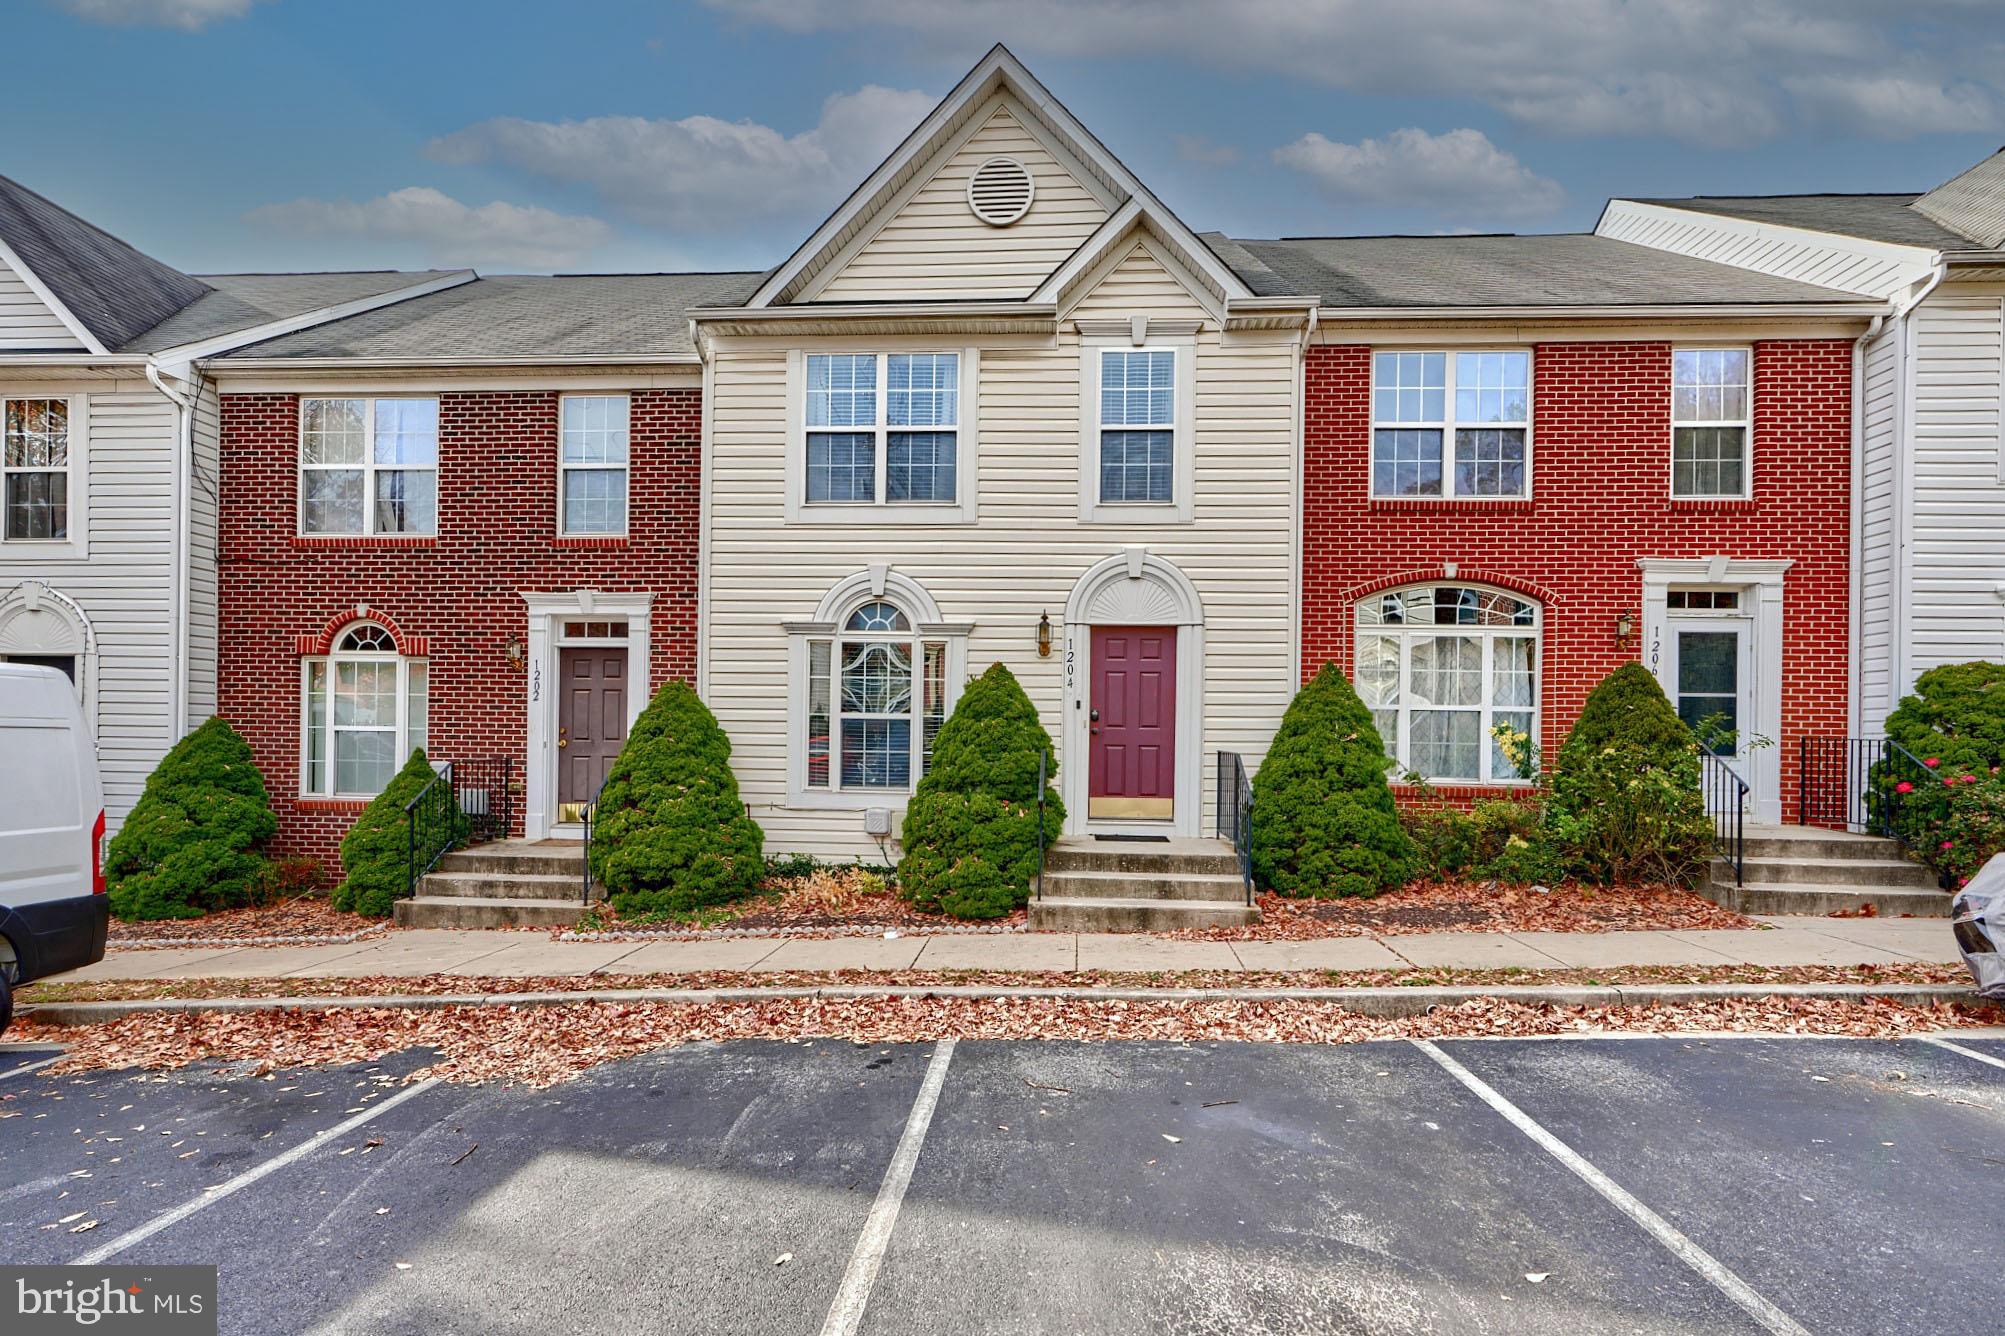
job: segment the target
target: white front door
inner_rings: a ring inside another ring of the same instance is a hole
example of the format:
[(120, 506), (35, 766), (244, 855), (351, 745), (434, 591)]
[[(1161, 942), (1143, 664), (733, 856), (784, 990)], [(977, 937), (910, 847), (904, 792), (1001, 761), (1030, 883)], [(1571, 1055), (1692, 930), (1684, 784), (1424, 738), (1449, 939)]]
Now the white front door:
[(1751, 764), (1752, 748), (1760, 742), (1752, 728), (1758, 716), (1753, 694), (1752, 633), (1746, 618), (1670, 618), (1668, 626), (1668, 651), (1664, 685), (1678, 714), (1710, 751), (1726, 760), (1750, 787), (1750, 813), (1761, 810), (1763, 795), (1757, 774), (1762, 768)]

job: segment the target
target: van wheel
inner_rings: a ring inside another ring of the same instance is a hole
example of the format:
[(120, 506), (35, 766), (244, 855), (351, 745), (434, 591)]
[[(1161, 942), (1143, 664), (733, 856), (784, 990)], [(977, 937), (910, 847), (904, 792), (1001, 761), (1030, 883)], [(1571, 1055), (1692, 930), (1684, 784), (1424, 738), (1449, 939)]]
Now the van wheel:
[(11, 1022), (13, 1011), (13, 1002), (11, 988), (4, 971), (0, 971), (0, 1033), (4, 1033)]

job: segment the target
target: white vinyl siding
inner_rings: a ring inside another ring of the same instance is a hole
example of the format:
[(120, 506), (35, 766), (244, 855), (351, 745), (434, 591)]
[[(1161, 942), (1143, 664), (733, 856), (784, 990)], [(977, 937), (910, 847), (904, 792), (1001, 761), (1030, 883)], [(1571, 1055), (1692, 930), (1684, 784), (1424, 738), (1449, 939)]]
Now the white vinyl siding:
[(0, 262), (0, 352), (62, 350), (75, 350), (83, 348), (76, 336), (55, 312), (10, 268)]
[(220, 402), (214, 383), (204, 382), (196, 399), (191, 441), (194, 474), (187, 492), (189, 500), (188, 536), (190, 569), (189, 575), (188, 644), (190, 678), (187, 704), (188, 726), (193, 729), (217, 711), (218, 613)]
[(1828, 288), (1880, 298), (1891, 297), (1931, 270), (1932, 252), (1926, 248), (1897, 246), (1838, 235), (1762, 224), (1729, 217), (1621, 200), (1610, 201), (1595, 231), (1602, 236)]
[(1903, 323), (1891, 322), (1865, 350), (1861, 406), (1862, 444), (1859, 470), (1859, 532), (1854, 538), (1859, 547), (1859, 730), (1862, 736), (1878, 736), (1892, 704), (1899, 672), (1894, 653), (1898, 571), (1896, 525), (1900, 508), (1900, 470), (1896, 462)]

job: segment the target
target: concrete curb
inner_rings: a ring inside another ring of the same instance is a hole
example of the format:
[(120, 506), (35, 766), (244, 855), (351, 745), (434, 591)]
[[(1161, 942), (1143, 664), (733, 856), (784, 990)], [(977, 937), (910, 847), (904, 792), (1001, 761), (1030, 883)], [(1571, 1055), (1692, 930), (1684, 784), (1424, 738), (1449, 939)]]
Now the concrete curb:
[(1476, 1000), (1507, 1000), (1530, 1006), (1559, 1007), (1659, 1006), (1734, 1000), (1884, 1001), (1912, 1005), (1978, 1000), (1973, 989), (1962, 984), (1886, 985), (1858, 984), (1669, 984), (1567, 987), (1193, 988), (1153, 988), (856, 985), (852, 986), (599, 990), (566, 992), (433, 995), (318, 996), (221, 999), (175, 999), (50, 1003), (22, 1007), (18, 1016), (57, 1026), (96, 1024), (145, 1013), (241, 1013), (284, 1010), (321, 1011), (376, 1008), (422, 1010), (475, 1006), (528, 1008), (574, 1004), (707, 1004), (802, 999), (849, 999), (933, 997), (985, 1000), (1036, 998), (1116, 1002), (1183, 1001), (1314, 1001), (1373, 1017), (1408, 1017)]

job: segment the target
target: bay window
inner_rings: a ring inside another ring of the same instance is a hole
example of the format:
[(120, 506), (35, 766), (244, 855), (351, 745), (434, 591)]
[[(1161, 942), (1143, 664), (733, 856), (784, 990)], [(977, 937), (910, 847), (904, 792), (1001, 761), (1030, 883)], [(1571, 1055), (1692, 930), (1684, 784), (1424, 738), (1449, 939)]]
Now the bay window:
[(1403, 770), (1435, 781), (1506, 782), (1527, 779), (1494, 732), (1501, 727), (1537, 738), (1540, 609), (1537, 604), (1511, 594), (1465, 585), (1424, 585), (1374, 594), (1357, 606), (1355, 682), (1389, 753)]
[(382, 626), (363, 622), (341, 632), (328, 656), (305, 659), (302, 664), (302, 791), (309, 796), (373, 796), (386, 787), (414, 750), (427, 745), (428, 662), (400, 655), (389, 632)]

